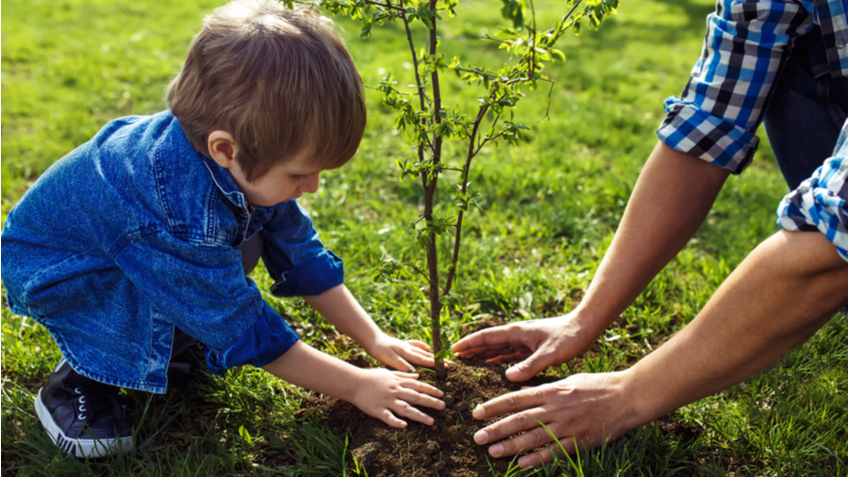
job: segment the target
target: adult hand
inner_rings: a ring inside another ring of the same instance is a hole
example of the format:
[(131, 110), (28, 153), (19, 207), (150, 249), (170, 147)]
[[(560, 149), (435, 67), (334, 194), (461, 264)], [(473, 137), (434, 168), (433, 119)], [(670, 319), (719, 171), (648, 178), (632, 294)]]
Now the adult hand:
[[(514, 455), (523, 452), (531, 452), (518, 460), (520, 467), (539, 466), (552, 461), (554, 452), (561, 454), (563, 450), (571, 454), (578, 448), (598, 446), (608, 439), (615, 439), (630, 429), (643, 424), (626, 384), (625, 372), (614, 373), (577, 374), (560, 381), (507, 394), (477, 406), (472, 413), (475, 419), (487, 419), (511, 413), (516, 413), (480, 430), (474, 435), (475, 442), (481, 445), (495, 443), (488, 448), (489, 454), (496, 458)], [(547, 430), (538, 423), (546, 424)]]
[(420, 341), (415, 340), (405, 341), (395, 338), (380, 332), (372, 342), (363, 344), (363, 347), (367, 353), (385, 365), (401, 371), (406, 371), (415, 372), (413, 365), (432, 368), (435, 366), (434, 357), (428, 345)]
[(513, 323), (483, 330), (464, 337), (452, 346), (452, 350), (459, 356), (479, 359), (497, 363), (521, 362), (506, 371), (506, 377), (512, 381), (523, 381), (529, 379), (550, 365), (559, 365), (577, 356), (590, 347), (595, 337), (586, 331), (577, 321), (575, 312), (559, 317)]
[(443, 392), (432, 386), (417, 380), (418, 374), (393, 372), (383, 368), (360, 370), (362, 374), (361, 383), (356, 393), (349, 401), (365, 413), (381, 420), (392, 427), (399, 428), (407, 428), (407, 422), (400, 418), (407, 418), (428, 425), (434, 424), (434, 419), (413, 406), (423, 406), (439, 410), (445, 409), (445, 402), (435, 398), (444, 396)]

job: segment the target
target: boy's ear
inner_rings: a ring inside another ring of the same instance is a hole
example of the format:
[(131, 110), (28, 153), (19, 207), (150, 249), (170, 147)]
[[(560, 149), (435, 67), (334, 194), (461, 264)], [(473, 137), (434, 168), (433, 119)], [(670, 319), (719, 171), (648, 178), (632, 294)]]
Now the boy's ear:
[(238, 152), (238, 147), (230, 133), (222, 130), (215, 130), (210, 133), (207, 140), (207, 148), (212, 159), (221, 167), (227, 169), (231, 168), (235, 163), (235, 159)]

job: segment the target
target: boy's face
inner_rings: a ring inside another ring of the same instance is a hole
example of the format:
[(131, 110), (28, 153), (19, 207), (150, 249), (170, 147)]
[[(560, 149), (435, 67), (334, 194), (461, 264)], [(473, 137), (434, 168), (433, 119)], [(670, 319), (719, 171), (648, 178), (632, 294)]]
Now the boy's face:
[(306, 154), (299, 154), (294, 157), (274, 165), (263, 175), (255, 179), (252, 183), (246, 180), (245, 176), (237, 162), (233, 161), (232, 166), (227, 169), (240, 189), (250, 203), (260, 206), (272, 206), (293, 199), (299, 198), (305, 193), (315, 193), (319, 186), (319, 175), (321, 171), (310, 165), (310, 157)]
[(319, 184), (319, 175), (321, 171), (312, 164), (311, 155), (306, 150), (275, 164), (264, 174), (252, 182), (248, 181), (237, 160), (238, 147), (230, 134), (222, 130), (215, 130), (209, 134), (207, 147), (212, 159), (220, 166), (227, 169), (241, 191), (250, 203), (260, 206), (273, 206), (286, 201), (299, 198), (305, 193), (313, 193), (317, 191)]

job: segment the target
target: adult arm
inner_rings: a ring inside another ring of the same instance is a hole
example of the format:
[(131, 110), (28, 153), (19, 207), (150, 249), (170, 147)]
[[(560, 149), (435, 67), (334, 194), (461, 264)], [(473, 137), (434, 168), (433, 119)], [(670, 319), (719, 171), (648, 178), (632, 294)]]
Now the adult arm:
[(524, 360), (508, 372), (508, 379), (525, 380), (549, 365), (559, 364), (576, 356), (589, 347), (603, 331), (644, 289), (653, 277), (677, 254), (701, 224), (729, 172), (740, 173), (750, 162), (759, 142), (755, 134), (781, 66), (784, 62), (793, 37), (807, 33), (813, 26), (812, 16), (800, 3), (779, 1), (740, 2), (719, 0), (714, 13), (708, 17), (704, 49), (680, 97), (665, 100), (666, 116), (657, 133), (662, 143), (654, 150), (637, 183), (617, 233), (582, 303), (570, 314), (552, 319), (515, 324), (505, 328), (488, 330), (459, 341), (453, 349), (461, 355), (472, 355), (500, 362)]
[[(511, 455), (551, 444), (552, 438), (536, 421), (545, 423), (567, 452), (573, 452), (577, 446), (600, 445), (604, 440), (617, 437), (633, 428), (651, 421), (681, 406), (729, 387), (740, 382), (778, 360), (790, 350), (805, 341), (837, 311), (848, 303), (848, 264), (824, 234), (813, 232), (792, 232), (783, 230), (777, 233), (758, 246), (726, 280), (695, 319), (666, 343), (624, 372), (574, 375), (562, 381), (505, 395), (483, 404), (474, 410), (474, 418), (481, 419), (516, 413), (479, 431), (474, 437), (478, 444), (492, 443), (513, 436), (488, 448), (494, 457)], [(523, 456), (519, 461), (521, 466), (538, 465), (553, 459), (550, 448)]]
[(460, 356), (471, 356), (496, 362), (524, 360), (507, 371), (507, 377), (514, 381), (527, 380), (549, 365), (557, 365), (576, 357), (590, 347), (612, 321), (630, 305), (660, 270), (682, 249), (704, 220), (730, 171), (678, 151), (662, 143), (658, 143), (640, 174), (616, 234), (595, 275), (584, 298), (575, 310), (561, 317), (521, 322), (484, 330), (461, 339), (452, 348)]

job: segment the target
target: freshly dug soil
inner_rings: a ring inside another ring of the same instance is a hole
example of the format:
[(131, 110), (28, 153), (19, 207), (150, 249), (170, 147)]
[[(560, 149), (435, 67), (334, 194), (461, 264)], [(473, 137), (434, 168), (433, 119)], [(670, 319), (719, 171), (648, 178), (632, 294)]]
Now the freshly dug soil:
[[(525, 383), (513, 383), (505, 378), (505, 366), (459, 358), (449, 367), (447, 381), (438, 381), (433, 373), (427, 370), (420, 370), (420, 379), (435, 386), (445, 392), (446, 409), (439, 411), (423, 408), (424, 412), (434, 417), (436, 422), (432, 427), (406, 420), (409, 424), (405, 430), (391, 428), (378, 419), (368, 416), (349, 403), (320, 395), (311, 395), (304, 398), (302, 407), (310, 413), (324, 413), (320, 421), (338, 435), (343, 436), (347, 433), (350, 437), (349, 446), (359, 463), (364, 466), (369, 477), (436, 477), (473, 477), (491, 475), (490, 465), (498, 469), (498, 474), (505, 473), (509, 464), (509, 458), (495, 459), (488, 456), (486, 446), (479, 446), (473, 442), (473, 433), (497, 419), (477, 421), (470, 414), (477, 404), (526, 386), (532, 386), (554, 381), (559, 378), (541, 376)], [(366, 359), (352, 360), (353, 364), (361, 366), (367, 363)]]

